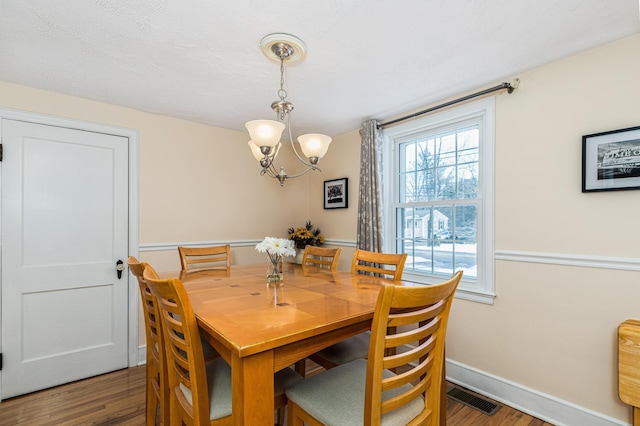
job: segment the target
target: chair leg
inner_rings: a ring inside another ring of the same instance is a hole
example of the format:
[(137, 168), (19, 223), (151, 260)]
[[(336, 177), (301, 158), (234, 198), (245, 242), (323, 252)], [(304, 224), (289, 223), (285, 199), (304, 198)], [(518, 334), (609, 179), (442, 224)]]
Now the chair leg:
[(276, 423), (274, 423), (278, 426), (284, 426), (285, 422), (285, 415), (286, 409), (285, 407), (281, 407), (276, 409), (275, 415), (276, 419)]
[(147, 426), (155, 426), (159, 406), (159, 402), (153, 384), (153, 379), (149, 375), (153, 373), (147, 367), (146, 374), (147, 372), (146, 383), (146, 414), (145, 414)]
[(296, 362), (295, 365), (295, 371), (303, 377), (303, 378), (306, 377), (306, 359), (302, 359), (302, 360)]
[[(158, 414), (157, 410), (158, 406), (157, 401), (154, 394), (147, 392), (146, 411), (146, 426), (156, 426), (156, 419)], [(149, 398), (149, 394), (151, 394), (151, 398)]]
[(324, 426), (324, 425), (300, 407), (293, 403), (289, 402), (288, 411), (288, 421), (287, 426)]
[(166, 426), (169, 424), (170, 418), (170, 403), (168, 395), (164, 400), (159, 403), (159, 424), (162, 426)]
[(304, 426), (304, 424), (303, 420), (298, 414), (298, 412), (299, 408), (294, 404), (290, 402), (289, 401), (288, 410), (288, 419), (287, 426)]

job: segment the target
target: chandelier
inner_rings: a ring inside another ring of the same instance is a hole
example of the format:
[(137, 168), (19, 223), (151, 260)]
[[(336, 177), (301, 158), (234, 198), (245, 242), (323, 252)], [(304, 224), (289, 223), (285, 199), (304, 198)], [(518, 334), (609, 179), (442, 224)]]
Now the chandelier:
[[(332, 140), (329, 136), (318, 134), (307, 134), (298, 136), (297, 140), (306, 160), (299, 154), (295, 146), (292, 135), (290, 114), (294, 107), (292, 103), (286, 100), (287, 94), (285, 87), (285, 62), (293, 63), (303, 59), (306, 53), (306, 47), (302, 40), (290, 34), (276, 33), (265, 36), (259, 44), (265, 57), (280, 62), (280, 87), (277, 93), (279, 98), (270, 105), (276, 115), (276, 120), (253, 120), (245, 123), (251, 139), (248, 143), (255, 159), (259, 162), (262, 169), (260, 174), (278, 179), (282, 187), (287, 179), (299, 177), (313, 170), (321, 171), (318, 167), (319, 160), (325, 155)], [(274, 162), (282, 146), (281, 140), (282, 134), (287, 127), (289, 141), (298, 160), (307, 168), (298, 174), (288, 175), (282, 165), (277, 171)]]

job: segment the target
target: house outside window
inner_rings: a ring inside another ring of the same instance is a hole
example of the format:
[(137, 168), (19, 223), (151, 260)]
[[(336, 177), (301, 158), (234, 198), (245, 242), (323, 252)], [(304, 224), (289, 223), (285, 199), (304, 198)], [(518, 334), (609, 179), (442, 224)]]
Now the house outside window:
[(385, 199), (387, 208), (384, 213), (386, 251), (408, 254), (403, 275), (404, 279), (427, 283), (442, 282), (458, 270), (464, 270), (464, 277), (457, 291), (457, 297), (492, 303), (494, 295), (493, 264), (493, 206), (494, 98), (491, 97), (384, 130), (385, 144), (384, 162), (385, 166)]

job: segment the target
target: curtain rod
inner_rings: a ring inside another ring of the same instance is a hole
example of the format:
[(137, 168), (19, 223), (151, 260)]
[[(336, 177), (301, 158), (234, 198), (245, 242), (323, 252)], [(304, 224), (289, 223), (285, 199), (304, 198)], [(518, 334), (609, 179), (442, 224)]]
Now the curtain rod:
[(379, 129), (403, 121), (414, 118), (421, 115), (456, 104), (462, 102), (481, 96), (501, 90), (506, 90), (510, 95), (518, 86), (520, 80), (516, 78), (513, 86), (511, 83), (505, 82), (499, 85), (456, 99), (406, 116), (383, 123), (379, 123), (377, 126)]

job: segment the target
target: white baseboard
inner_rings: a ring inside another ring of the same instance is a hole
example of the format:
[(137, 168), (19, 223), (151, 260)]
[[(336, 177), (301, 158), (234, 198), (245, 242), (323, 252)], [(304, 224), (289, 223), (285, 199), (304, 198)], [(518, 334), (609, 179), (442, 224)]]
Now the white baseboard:
[(144, 345), (138, 347), (138, 361), (137, 365), (139, 366), (147, 364), (146, 363), (146, 345)]
[(470, 390), (540, 419), (558, 426), (628, 426), (628, 423), (543, 393), (451, 360), (447, 360), (446, 365), (447, 380)]

